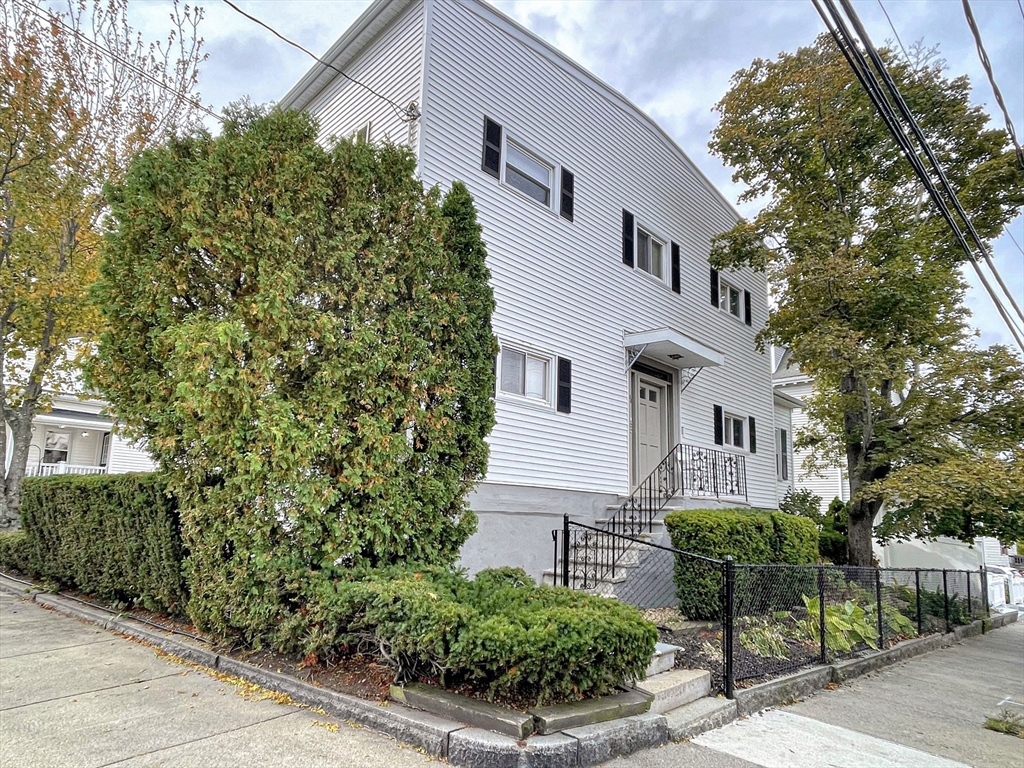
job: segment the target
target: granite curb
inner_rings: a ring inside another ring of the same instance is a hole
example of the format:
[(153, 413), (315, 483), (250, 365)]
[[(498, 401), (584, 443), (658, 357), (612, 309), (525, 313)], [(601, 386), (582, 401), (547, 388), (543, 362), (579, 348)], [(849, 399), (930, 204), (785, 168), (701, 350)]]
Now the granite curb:
[(512, 768), (577, 768), (665, 743), (669, 733), (666, 716), (650, 714), (627, 717), (551, 735), (536, 735), (524, 740), (469, 726), (392, 702), (379, 704), (314, 686), (285, 675), (257, 667), (197, 646), (175, 636), (162, 633), (122, 615), (110, 615), (61, 595), (50, 593), (0, 576), (0, 592), (33, 601), (42, 606), (143, 642), (171, 655), (224, 674), (231, 675), (287, 695), (297, 703), (320, 709), (343, 720), (365, 726), (422, 749), (431, 756), (446, 759), (452, 764), (485, 768), (508, 766)]

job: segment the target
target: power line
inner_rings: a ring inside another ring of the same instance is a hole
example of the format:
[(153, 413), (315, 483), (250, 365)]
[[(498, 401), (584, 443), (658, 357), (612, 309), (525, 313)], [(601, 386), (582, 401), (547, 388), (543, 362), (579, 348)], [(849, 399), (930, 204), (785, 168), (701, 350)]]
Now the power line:
[(1024, 255), (1024, 249), (1016, 239), (1011, 231), (1008, 226), (1005, 231), (1012, 241), (1018, 250)]
[(1022, 0), (1017, 0), (1017, 4), (1021, 14), (1022, 18), (1023, 20), (1024, 18), (1024, 3), (1022, 3)]
[(198, 101), (172, 88), (140, 67), (124, 59), (92, 39), (80, 31), (66, 24), (58, 13), (47, 13), (41, 9), (34, 6), (24, 0), (13, 0), (16, 4), (20, 5), (23, 9), (31, 12), (45, 21), (55, 23), (107, 57), (121, 64), (144, 79), (217, 120), (223, 123), (223, 117), (203, 105)]
[(1009, 112), (1006, 106), (1001, 92), (996, 83), (989, 58), (983, 44), (979, 30), (971, 9), (969, 0), (961, 0), (965, 16), (975, 41), (980, 61), (985, 71), (997, 102), (1003, 114), (1007, 131), (1014, 146), (1020, 168), (1024, 171), (1024, 152), (1017, 139)]
[(882, 1), (883, 0), (876, 0), (886, 19), (905, 58), (910, 62), (910, 58), (894, 25)]
[[(1017, 344), (1024, 350), (1024, 338), (984, 274), (963, 232), (953, 217), (916, 152), (863, 55), (855, 43), (848, 27), (832, 0), (811, 0), (837, 45), (918, 176), (940, 213), (951, 229), (956, 239), (966, 253), (982, 284)], [(850, 17), (858, 26), (861, 39), (880, 72), (888, 76), (883, 63), (871, 44), (848, 0), (840, 0)], [(921, 141), (935, 167), (937, 162), (911, 114), (912, 131), (916, 127), (915, 136)], [(889, 76), (887, 83), (899, 103), (903, 101)], [(956, 200), (952, 189), (942, 174), (945, 188), (951, 199)], [(901, 108), (905, 116), (910, 114), (903, 102)], [(990, 266), (998, 278), (998, 273), (989, 261)], [(988, 252), (981, 245), (983, 255)], [(942, 168), (935, 168), (940, 174)], [(1006, 290), (1000, 278), (1000, 285)]]
[(284, 42), (291, 46), (296, 48), (324, 66), (336, 72), (380, 99), (388, 103), (403, 122), (411, 122), (419, 118), (419, 113), (412, 105), (404, 109), (391, 99), (352, 77), (340, 69), (320, 58), (298, 43), (288, 38), (265, 22), (244, 11), (230, 0), (223, 0), (223, 2), (238, 13), (267, 30)]

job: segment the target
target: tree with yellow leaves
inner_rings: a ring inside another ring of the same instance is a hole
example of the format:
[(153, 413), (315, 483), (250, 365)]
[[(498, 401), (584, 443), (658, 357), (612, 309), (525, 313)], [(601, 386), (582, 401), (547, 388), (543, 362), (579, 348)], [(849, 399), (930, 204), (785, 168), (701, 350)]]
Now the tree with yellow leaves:
[(50, 408), (53, 394), (78, 390), (78, 364), (98, 330), (99, 315), (87, 297), (99, 270), (98, 234), (105, 215), (104, 184), (120, 178), (132, 157), (141, 149), (164, 138), (168, 130), (194, 123), (200, 106), (195, 92), (203, 42), (197, 33), (202, 11), (174, 3), (170, 16), (171, 29), (164, 43), (147, 43), (127, 22), (127, 0), (73, 0), (59, 13), (32, 0), (13, 0), (0, 6), (0, 413), (0, 527), (16, 526), (34, 416)]

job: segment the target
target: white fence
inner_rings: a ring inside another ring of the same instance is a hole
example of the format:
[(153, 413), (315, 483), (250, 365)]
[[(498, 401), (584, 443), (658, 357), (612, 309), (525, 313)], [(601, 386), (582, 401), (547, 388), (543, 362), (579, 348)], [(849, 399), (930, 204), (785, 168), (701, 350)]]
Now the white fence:
[(43, 477), (55, 475), (72, 474), (81, 475), (104, 474), (108, 471), (105, 466), (97, 466), (70, 464), (60, 462), (58, 463), (49, 463), (31, 464), (27, 466), (26, 476), (39, 476)]

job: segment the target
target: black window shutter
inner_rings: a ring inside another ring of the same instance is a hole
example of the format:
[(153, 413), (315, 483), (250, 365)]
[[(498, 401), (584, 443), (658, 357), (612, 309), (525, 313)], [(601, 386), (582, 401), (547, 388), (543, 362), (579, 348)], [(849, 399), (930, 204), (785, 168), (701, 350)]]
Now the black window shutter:
[(710, 271), (710, 301), (713, 306), (718, 307), (719, 303), (719, 271), (712, 267)]
[(634, 231), (635, 224), (633, 214), (623, 209), (622, 218), (622, 262), (626, 265), (632, 268), (634, 265)]
[(484, 128), (482, 163), (483, 170), (496, 178), (500, 178), (502, 129), (500, 125), (485, 117)]
[(559, 357), (557, 360), (557, 392), (556, 403), (557, 411), (563, 413), (571, 413), (571, 360)]
[(572, 223), (574, 214), (574, 175), (563, 167), (561, 170), (561, 182), (560, 215)]
[(680, 274), (680, 250), (678, 244), (671, 242), (671, 282), (672, 290), (677, 293), (681, 293)]
[(714, 441), (716, 445), (724, 445), (724, 438), (723, 429), (724, 425), (723, 408), (719, 405), (714, 405)]
[(756, 453), (756, 426), (754, 417), (748, 417), (749, 427), (749, 447), (750, 453)]
[(751, 305), (751, 295), (749, 291), (744, 291), (745, 322), (748, 326), (752, 326)]

